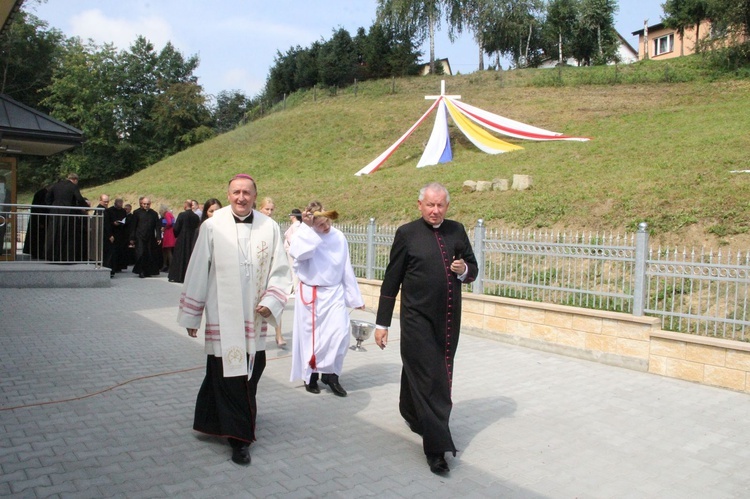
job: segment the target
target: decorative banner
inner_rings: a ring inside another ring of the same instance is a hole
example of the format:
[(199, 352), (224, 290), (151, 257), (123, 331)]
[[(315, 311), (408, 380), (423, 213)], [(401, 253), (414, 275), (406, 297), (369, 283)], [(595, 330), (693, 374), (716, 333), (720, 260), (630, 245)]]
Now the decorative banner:
[(479, 124), (489, 129), (505, 135), (517, 138), (531, 140), (557, 140), (580, 141), (587, 141), (591, 138), (566, 136), (562, 134), (553, 132), (529, 125), (494, 114), (464, 103), (449, 99), (451, 104), (455, 105), (464, 115)]
[(445, 106), (440, 102), (444, 97), (440, 97), (436, 102), (438, 106), (432, 133), (421, 158), (416, 168), (420, 168), (426, 166), (449, 162), (452, 160), (452, 154)]
[(504, 141), (493, 136), (483, 129), (475, 125), (464, 115), (457, 108), (452, 100), (446, 99), (446, 104), (450, 114), (455, 124), (468, 139), (477, 147), (484, 152), (490, 154), (498, 154), (515, 150), (524, 149), (521, 147)]
[(452, 154), (447, 119), (448, 114), (462, 133), (478, 148), (487, 154), (498, 154), (523, 149), (523, 147), (504, 141), (490, 134), (478, 125), (495, 132), (519, 139), (543, 141), (555, 140), (578, 141), (587, 141), (591, 138), (569, 136), (539, 128), (497, 115), (458, 101), (461, 97), (445, 95), (445, 82), (441, 81), (441, 92), (440, 96), (426, 96), (425, 99), (435, 99), (435, 101), (425, 113), (406, 133), (374, 160), (355, 174), (358, 176), (376, 171), (428, 116), (434, 109), (438, 109), (430, 138), (417, 165), (418, 168), (452, 161)]
[(383, 153), (370, 163), (355, 174), (358, 176), (371, 173), (379, 168), (390, 156), (411, 134), (427, 117), (437, 106), (439, 102), (439, 100), (434, 103), (414, 125), (401, 137)]

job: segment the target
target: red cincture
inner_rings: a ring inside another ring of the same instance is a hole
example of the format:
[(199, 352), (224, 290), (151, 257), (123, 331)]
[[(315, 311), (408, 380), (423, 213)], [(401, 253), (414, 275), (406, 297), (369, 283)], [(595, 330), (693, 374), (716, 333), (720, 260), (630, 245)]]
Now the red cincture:
[(316, 315), (315, 310), (315, 305), (317, 294), (317, 286), (312, 286), (312, 297), (310, 302), (306, 302), (304, 298), (303, 291), (303, 287), (304, 283), (300, 282), (299, 287), (299, 291), (301, 300), (304, 305), (312, 305), (312, 354), (309, 363), (311, 369), (316, 370), (315, 343), (315, 319)]

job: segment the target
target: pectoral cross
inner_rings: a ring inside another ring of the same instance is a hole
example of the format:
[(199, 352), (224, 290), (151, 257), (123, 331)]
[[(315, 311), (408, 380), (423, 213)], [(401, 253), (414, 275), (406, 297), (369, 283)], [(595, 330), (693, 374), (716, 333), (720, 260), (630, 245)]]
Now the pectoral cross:
[(245, 261), (240, 264), (245, 268), (245, 273), (246, 277), (249, 277), (250, 275), (250, 268), (252, 264), (251, 262), (246, 259), (245, 260)]

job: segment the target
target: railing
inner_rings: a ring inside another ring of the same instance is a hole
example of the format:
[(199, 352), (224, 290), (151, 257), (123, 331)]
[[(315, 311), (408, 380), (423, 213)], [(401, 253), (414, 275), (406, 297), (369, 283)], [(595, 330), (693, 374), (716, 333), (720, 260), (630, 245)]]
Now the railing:
[(61, 264), (87, 264), (99, 267), (102, 265), (103, 245), (103, 208), (65, 207), (42, 205), (12, 204), (2, 204), (0, 208), (0, 260), (3, 264), (37, 262), (47, 262)]
[[(665, 330), (750, 342), (750, 252), (733, 254), (692, 250), (650, 249), (647, 224), (640, 224), (637, 233), (626, 235), (575, 234), (546, 231), (506, 231), (488, 230), (481, 219), (470, 233), (479, 266), (479, 276), (474, 283), (465, 287), (465, 291), (529, 300), (659, 317)], [(339, 225), (348, 239), (353, 266), (358, 277), (382, 280), (396, 227), (377, 227), (373, 218), (367, 226)]]

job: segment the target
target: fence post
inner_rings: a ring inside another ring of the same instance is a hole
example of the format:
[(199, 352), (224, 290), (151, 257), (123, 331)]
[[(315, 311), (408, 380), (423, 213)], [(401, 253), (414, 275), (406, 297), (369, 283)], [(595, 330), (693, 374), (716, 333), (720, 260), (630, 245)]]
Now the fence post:
[(643, 316), (644, 312), (647, 288), (648, 284), (646, 276), (649, 236), (646, 222), (641, 222), (638, 226), (638, 230), (636, 236), (635, 252), (634, 283), (633, 310), (633, 315), (638, 316)]
[(472, 286), (472, 292), (476, 294), (483, 294), (484, 264), (485, 255), (484, 246), (485, 236), (486, 230), (483, 219), (478, 219), (477, 224), (474, 230), (474, 253), (477, 261), (478, 271), (477, 276)]
[(375, 243), (374, 239), (375, 231), (375, 218), (370, 218), (367, 229), (366, 262), (366, 277), (369, 281), (374, 278), (375, 254)]

